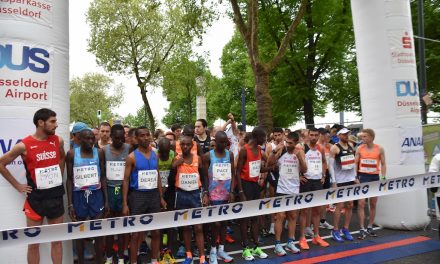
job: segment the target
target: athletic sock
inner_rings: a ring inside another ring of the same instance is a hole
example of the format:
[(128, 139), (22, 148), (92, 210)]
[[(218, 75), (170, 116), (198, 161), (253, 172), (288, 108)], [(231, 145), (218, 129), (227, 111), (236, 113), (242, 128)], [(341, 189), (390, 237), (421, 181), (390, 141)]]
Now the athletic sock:
[(200, 258), (200, 263), (206, 262), (205, 261), (205, 255), (201, 255)]
[(188, 258), (192, 258), (190, 259), (194, 258), (192, 256), (192, 252), (188, 251), (190, 252), (186, 252), (187, 259)]
[(217, 251), (216, 247), (214, 245), (212, 248), (211, 246), (211, 251), (210, 252), (212, 253), (216, 253)]
[(280, 244), (282, 242), (279, 240), (275, 240), (275, 245)]
[(221, 245), (221, 243), (218, 247), (218, 251), (221, 252), (225, 251), (224, 250), (224, 245)]
[(294, 238), (288, 238), (287, 243), (294, 242)]

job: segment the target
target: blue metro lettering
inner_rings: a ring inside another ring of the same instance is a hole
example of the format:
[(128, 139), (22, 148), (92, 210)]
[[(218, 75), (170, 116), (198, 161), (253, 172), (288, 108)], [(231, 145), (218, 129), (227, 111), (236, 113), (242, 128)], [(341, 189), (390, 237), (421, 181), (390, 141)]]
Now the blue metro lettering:
[(12, 239), (18, 239), (17, 235), (18, 231), (19, 230), (5, 230), (7, 231), (2, 231), (3, 236), (3, 240), (8, 240), (9, 236)]
[(267, 207), (268, 207), (271, 201), (272, 200), (265, 200), (267, 201), (262, 200), (261, 202), (260, 200), (259, 210), (263, 210), (262, 209), (264, 205)]
[(202, 218), (201, 217), (201, 209), (194, 209), (192, 212), (192, 219)]
[(153, 215), (142, 215), (139, 220), (141, 221), (139, 222), (143, 225), (147, 225), (150, 224), (153, 220)]
[(229, 207), (229, 205), (222, 205), (219, 207), (219, 211), (218, 215), (223, 215), (221, 214), (227, 215), (227, 211)]
[(75, 227), (79, 227), (83, 225), (83, 223), (68, 223), (68, 233), (72, 233), (73, 232), (73, 228)]
[(90, 229), (91, 231), (96, 230), (101, 230), (102, 228), (102, 221), (100, 220), (94, 220), (90, 222)]
[(211, 217), (212, 215), (213, 210), (217, 208), (215, 207), (207, 207), (204, 209), (208, 210), (208, 216)]
[(24, 234), (28, 237), (35, 237), (39, 235), (41, 233), (41, 229), (38, 227), (32, 227), (24, 229)]
[(424, 177), (423, 180), (423, 185), (425, 185), (429, 183), (430, 184), (440, 183), (440, 174), (436, 175), (435, 175)]
[(124, 220), (123, 223), (123, 227), (126, 227), (127, 225), (134, 226), (135, 224), (133, 223), (136, 217), (132, 216), (127, 216), (129, 217), (126, 217), (122, 220)]
[(243, 204), (241, 203), (237, 203), (239, 204), (234, 204), (232, 207), (232, 212), (236, 214), (241, 212), (242, 208), (243, 208)]
[(178, 221), (179, 216), (180, 216), (184, 215), (188, 213), (188, 210), (184, 210), (186, 211), (176, 211), (174, 217), (174, 221)]

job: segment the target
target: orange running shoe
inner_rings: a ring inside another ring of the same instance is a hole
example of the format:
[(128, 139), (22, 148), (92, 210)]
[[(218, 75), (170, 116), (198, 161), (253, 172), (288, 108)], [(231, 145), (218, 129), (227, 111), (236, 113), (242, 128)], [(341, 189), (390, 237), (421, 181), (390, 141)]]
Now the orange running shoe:
[(231, 244), (235, 243), (235, 240), (228, 234), (226, 234), (225, 239), (226, 242)]
[(299, 247), (303, 250), (309, 250), (309, 246), (306, 239), (304, 238), (302, 239), (300, 239), (298, 245), (299, 243)]
[(329, 245), (329, 243), (328, 243), (321, 238), (320, 236), (317, 236), (313, 238), (312, 243), (316, 245), (318, 245), (318, 244), (323, 247), (328, 247)]

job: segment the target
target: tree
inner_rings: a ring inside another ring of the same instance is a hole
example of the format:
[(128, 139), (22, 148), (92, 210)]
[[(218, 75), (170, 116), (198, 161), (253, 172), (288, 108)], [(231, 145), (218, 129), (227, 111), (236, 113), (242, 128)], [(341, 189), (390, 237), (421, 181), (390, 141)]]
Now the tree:
[(182, 54), (188, 53), (194, 40), (200, 38), (204, 28), (212, 20), (213, 14), (211, 10), (204, 1), (184, 0), (131, 0), (123, 1), (95, 0), (91, 5), (87, 14), (87, 19), (91, 27), (91, 37), (89, 41), (89, 50), (96, 55), (98, 64), (104, 67), (107, 71), (127, 75), (134, 75), (144, 103), (144, 108), (152, 130), (156, 127), (154, 116), (147, 97), (147, 87), (152, 87), (160, 83), (160, 72), (162, 68), (169, 60)]
[(268, 62), (264, 62), (261, 57), (260, 51), (259, 26), (259, 17), (258, 15), (259, 9), (257, 0), (249, 0), (245, 7), (247, 17), (246, 22), (242, 16), (243, 11), (240, 7), (237, 0), (230, 0), (234, 15), (234, 21), (245, 43), (248, 53), (250, 63), (255, 79), (255, 94), (257, 106), (257, 114), (260, 126), (267, 130), (271, 130), (273, 126), (272, 111), (272, 99), (269, 93), (269, 78), (270, 74), (280, 62), (285, 54), (289, 40), (292, 38), (304, 14), (308, 0), (302, 0), (297, 9), (297, 13), (294, 20), (290, 24), (282, 39), (281, 43), (277, 51)]
[(73, 78), (70, 82), (70, 121), (81, 121), (86, 123), (91, 126), (95, 126), (99, 124), (100, 121), (97, 116), (97, 110), (101, 110), (102, 120), (110, 120), (115, 116), (111, 110), (121, 105), (123, 98), (123, 86), (120, 84), (115, 86), (112, 79), (104, 75), (96, 73), (88, 73), (81, 77)]

